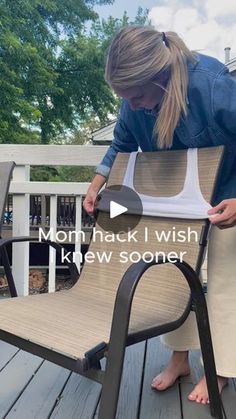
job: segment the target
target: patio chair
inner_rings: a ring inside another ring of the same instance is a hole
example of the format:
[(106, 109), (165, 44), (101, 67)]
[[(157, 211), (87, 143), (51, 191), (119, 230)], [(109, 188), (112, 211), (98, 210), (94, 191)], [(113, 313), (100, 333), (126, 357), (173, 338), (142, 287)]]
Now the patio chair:
[[(223, 418), (216, 377), (216, 372), (207, 312), (204, 293), (199, 278), (199, 273), (202, 263), (207, 242), (209, 223), (207, 219), (184, 219), (167, 217), (143, 216), (137, 221), (137, 243), (127, 241), (126, 243), (91, 240), (89, 252), (113, 252), (109, 263), (85, 263), (79, 278), (75, 285), (69, 290), (53, 293), (13, 298), (1, 301), (0, 322), (0, 339), (98, 382), (102, 384), (99, 414), (99, 419), (115, 419), (124, 358), (125, 348), (130, 345), (173, 330), (183, 324), (191, 310), (195, 310), (204, 365), (209, 392), (211, 415), (219, 419)], [(187, 150), (139, 153), (135, 168), (134, 186), (139, 192), (154, 196), (173, 196), (180, 192), (184, 183), (187, 161)], [(201, 191), (206, 201), (211, 202), (222, 160), (223, 147), (213, 147), (198, 149), (198, 168)], [(183, 262), (176, 258), (176, 263), (167, 263), (162, 256), (156, 260), (120, 263), (120, 253), (124, 249), (129, 255), (134, 251), (142, 253), (147, 250), (153, 254), (158, 251), (166, 252), (175, 251), (178, 255), (181, 250), (187, 252)], [(172, 241), (158, 243), (154, 233), (158, 231), (184, 231), (187, 227), (196, 232), (199, 239), (182, 242)], [(109, 177), (108, 186), (122, 183), (130, 154), (122, 153), (117, 156)], [(0, 249), (12, 296), (16, 297), (16, 291), (7, 258), (6, 246), (10, 243), (33, 240), (27, 237), (0, 240)], [(3, 209), (11, 170), (1, 164), (1, 212)], [(96, 230), (104, 233), (109, 230), (110, 222), (109, 213), (99, 211)], [(130, 218), (138, 215), (123, 214), (116, 218), (122, 230), (130, 224)], [(67, 263), (73, 278), (78, 278), (78, 272), (74, 263)], [(146, 227), (152, 233), (146, 243), (143, 239)], [(101, 370), (100, 359), (106, 358), (105, 370)], [(60, 253), (60, 245), (47, 241)], [(123, 239), (127, 237), (127, 233), (123, 233)]]

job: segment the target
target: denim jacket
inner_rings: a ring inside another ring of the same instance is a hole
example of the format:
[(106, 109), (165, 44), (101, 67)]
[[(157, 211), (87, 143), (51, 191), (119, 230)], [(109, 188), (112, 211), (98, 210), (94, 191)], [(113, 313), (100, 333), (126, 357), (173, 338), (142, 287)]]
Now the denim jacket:
[[(181, 117), (175, 130), (172, 149), (197, 148), (219, 145), (225, 145), (225, 157), (214, 205), (227, 198), (236, 197), (236, 80), (231, 77), (226, 66), (212, 57), (199, 54), (197, 63), (188, 65), (189, 82), (187, 96), (188, 116)], [(96, 172), (107, 177), (117, 152), (130, 152), (135, 151), (139, 148), (143, 151), (154, 151), (158, 150), (153, 134), (152, 135), (156, 117), (153, 113), (142, 108), (132, 111), (127, 101), (123, 101), (119, 117), (114, 130), (114, 138), (100, 165), (96, 167)]]

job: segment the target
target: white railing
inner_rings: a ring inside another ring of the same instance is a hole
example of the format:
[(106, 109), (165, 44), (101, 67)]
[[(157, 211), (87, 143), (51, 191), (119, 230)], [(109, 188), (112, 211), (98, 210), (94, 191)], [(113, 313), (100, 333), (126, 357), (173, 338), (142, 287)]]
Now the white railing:
[[(5, 161), (14, 161), (16, 164), (13, 175), (13, 179), (10, 188), (10, 192), (13, 196), (13, 236), (29, 236), (30, 232), (29, 209), (29, 199), (30, 195), (50, 195), (50, 227), (54, 233), (57, 228), (57, 195), (72, 195), (76, 197), (76, 213), (75, 230), (80, 232), (82, 228), (81, 215), (81, 209), (82, 197), (86, 194), (89, 183), (32, 182), (30, 182), (30, 165), (59, 166), (96, 166), (101, 160), (107, 149), (105, 146), (78, 146), (74, 145), (68, 146), (46, 145), (0, 145), (0, 162)], [(27, 295), (29, 286), (28, 282), (29, 274), (29, 243), (18, 243), (13, 245), (12, 262), (13, 275), (15, 280), (18, 295)], [(48, 288), (49, 292), (55, 291), (55, 250), (50, 248), (49, 261), (49, 283)], [(75, 243), (75, 255), (81, 251), (81, 241), (78, 239)], [(81, 264), (77, 259), (76, 263), (79, 269)]]

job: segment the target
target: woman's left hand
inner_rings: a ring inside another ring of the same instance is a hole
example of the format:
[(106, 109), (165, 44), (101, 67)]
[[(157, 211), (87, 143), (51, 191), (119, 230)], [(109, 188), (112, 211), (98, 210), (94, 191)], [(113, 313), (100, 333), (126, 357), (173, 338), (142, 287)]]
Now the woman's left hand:
[(212, 224), (214, 224), (221, 229), (229, 228), (235, 226), (236, 224), (236, 198), (232, 198), (234, 199), (228, 199), (224, 200), (216, 206), (211, 209), (208, 211), (209, 219), (210, 220)]

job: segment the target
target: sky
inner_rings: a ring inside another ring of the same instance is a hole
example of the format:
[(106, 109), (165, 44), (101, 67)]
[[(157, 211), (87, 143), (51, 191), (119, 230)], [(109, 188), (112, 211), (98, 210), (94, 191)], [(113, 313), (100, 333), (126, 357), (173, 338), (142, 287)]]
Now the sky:
[(225, 58), (224, 47), (231, 47), (231, 59), (236, 57), (236, 0), (132, 0), (115, 0), (114, 5), (98, 6), (95, 9), (101, 17), (106, 18), (110, 15), (117, 18), (122, 17), (124, 11), (126, 10), (129, 17), (134, 18), (140, 5), (143, 9), (149, 9), (149, 18), (153, 26), (160, 31), (166, 31), (171, 30), (177, 32), (182, 38), (191, 50), (198, 50), (199, 52), (213, 56), (224, 62)]

